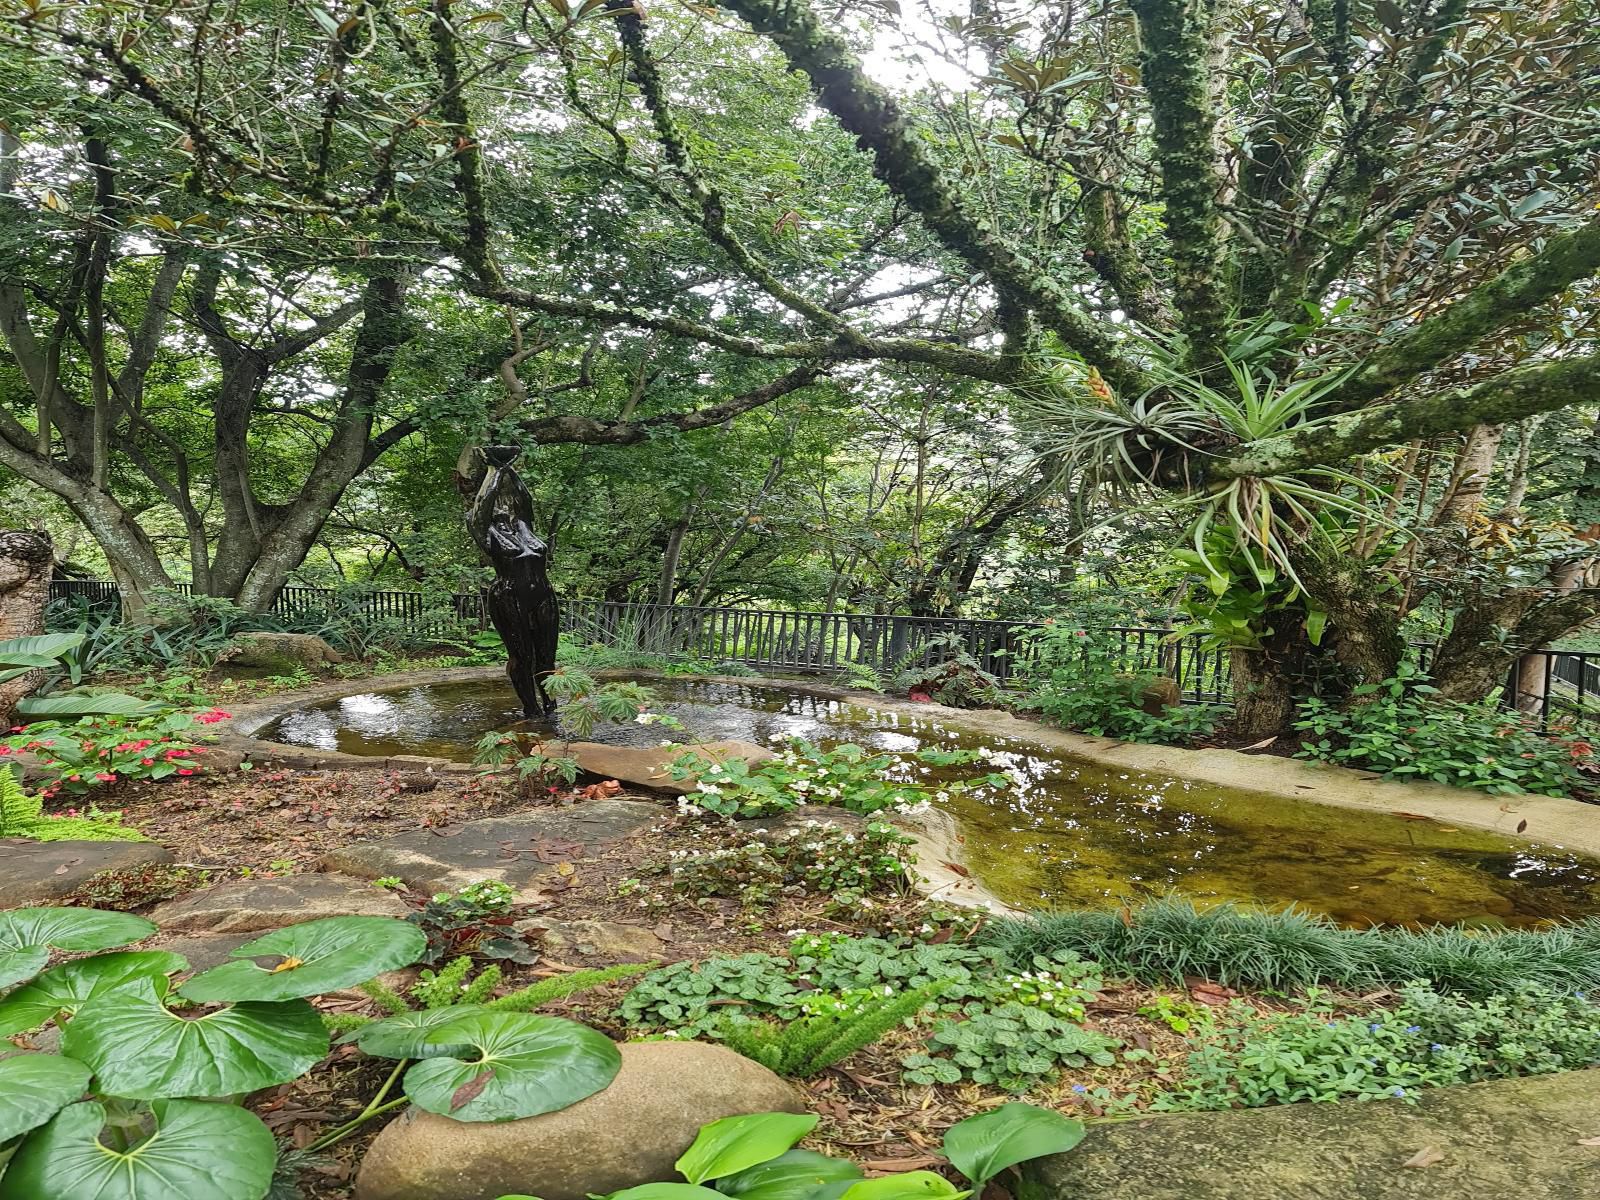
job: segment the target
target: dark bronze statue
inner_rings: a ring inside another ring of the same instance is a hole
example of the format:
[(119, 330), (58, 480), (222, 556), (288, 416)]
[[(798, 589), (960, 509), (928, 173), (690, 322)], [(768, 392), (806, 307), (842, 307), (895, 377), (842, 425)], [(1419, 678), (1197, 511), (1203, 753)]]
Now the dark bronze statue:
[(520, 452), (514, 446), (493, 446), (485, 448), (488, 470), (467, 512), (469, 533), (494, 567), (496, 578), (487, 593), (488, 613), (506, 648), (508, 676), (530, 720), (548, 719), (556, 708), (541, 682), (555, 667), (559, 619), (558, 600), (547, 576), (548, 546), (533, 530), (532, 499), (513, 466)]

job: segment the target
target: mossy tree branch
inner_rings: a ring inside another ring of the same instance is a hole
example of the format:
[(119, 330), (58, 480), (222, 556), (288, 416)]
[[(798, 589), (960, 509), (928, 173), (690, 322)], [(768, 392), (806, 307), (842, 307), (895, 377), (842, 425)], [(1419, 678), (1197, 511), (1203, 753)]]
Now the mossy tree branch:
[(1138, 394), (1151, 383), (1109, 327), (1089, 316), (1073, 296), (1051, 278), (1049, 272), (1003, 240), (955, 191), (889, 92), (871, 80), (845, 42), (822, 27), (814, 11), (802, 0), (720, 0), (721, 5), (743, 17), (756, 31), (768, 35), (794, 68), (806, 73), (820, 102), (874, 159), (875, 174), (918, 215), (941, 242), (987, 278), (1003, 299), (1034, 312), (1039, 322), (1100, 371), (1117, 388)]
[(1220, 180), (1215, 141), (1217, 119), (1211, 74), (1208, 68), (1215, 4), (1204, 0), (1133, 0), (1132, 7), (1141, 35), (1141, 78), (1151, 106), (1154, 141), (1161, 171), (1166, 226), (1172, 259), (1174, 296), (1187, 342), (1188, 368), (1204, 373), (1220, 367), (1226, 342), (1227, 308), (1221, 282), (1221, 221), (1217, 205)]

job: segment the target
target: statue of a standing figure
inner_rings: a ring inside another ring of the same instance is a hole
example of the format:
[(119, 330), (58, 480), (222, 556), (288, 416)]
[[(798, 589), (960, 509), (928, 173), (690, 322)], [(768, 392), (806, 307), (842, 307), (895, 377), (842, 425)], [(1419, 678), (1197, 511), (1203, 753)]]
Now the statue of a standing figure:
[(521, 450), (516, 446), (492, 446), (484, 449), (489, 468), (468, 510), (467, 523), (471, 535), (494, 567), (496, 577), (487, 594), (488, 613), (506, 648), (508, 676), (530, 720), (548, 719), (556, 706), (541, 684), (555, 666), (559, 621), (558, 599), (547, 577), (548, 546), (533, 530), (532, 498), (513, 466)]

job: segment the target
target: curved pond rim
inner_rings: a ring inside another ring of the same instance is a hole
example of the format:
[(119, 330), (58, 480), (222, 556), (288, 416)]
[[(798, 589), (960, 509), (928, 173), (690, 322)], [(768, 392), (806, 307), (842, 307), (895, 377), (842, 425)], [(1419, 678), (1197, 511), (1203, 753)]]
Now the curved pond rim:
[[(595, 671), (596, 678), (654, 680), (778, 688), (913, 718), (926, 718), (968, 733), (1020, 739), (1097, 766), (1171, 776), (1260, 796), (1425, 819), (1492, 832), (1509, 839), (1551, 845), (1600, 859), (1600, 807), (1571, 799), (1525, 794), (1489, 795), (1432, 783), (1391, 781), (1351, 768), (1304, 760), (1225, 749), (1195, 749), (1124, 742), (1072, 733), (999, 709), (964, 709), (907, 700), (806, 679), (766, 676), (680, 676), (645, 670)], [(275, 695), (261, 703), (236, 707), (231, 720), (214, 725), (219, 748), (257, 759), (343, 770), (425, 766), (440, 773), (471, 773), (477, 769), (468, 764), (408, 756), (390, 758), (311, 749), (253, 737), (254, 733), (290, 711), (355, 695), (429, 685), (504, 679), (502, 667), (449, 667), (340, 680)]]

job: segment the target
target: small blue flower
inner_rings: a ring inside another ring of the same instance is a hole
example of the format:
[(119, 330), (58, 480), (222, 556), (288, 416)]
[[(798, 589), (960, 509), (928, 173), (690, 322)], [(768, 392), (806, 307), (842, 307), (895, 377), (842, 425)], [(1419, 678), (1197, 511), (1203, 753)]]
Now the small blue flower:
[(1381, 1027), (1379, 1023), (1373, 1023), (1369, 1025), (1369, 1030), (1374, 1033), (1378, 1032)]
[(1072, 1091), (1079, 1094), (1087, 1093), (1088, 1090), (1086, 1086), (1081, 1084), (1077, 1084), (1072, 1086)]
[(1586, 996), (1585, 992), (1581, 991), (1576, 991), (1574, 994), (1577, 999), (1581, 1000), (1585, 1000)]
[(1419, 1032), (1421, 1027), (1417, 1025), (1411, 1025), (1406, 1028), (1405, 1032), (1409, 1034), (1415, 1034)]
[(1439, 1043), (1432, 1043), (1429, 1048), (1434, 1052), (1441, 1052), (1445, 1047)]
[(1405, 1088), (1397, 1086), (1392, 1089), (1392, 1094), (1397, 1097), (1404, 1097), (1406, 1094)]

